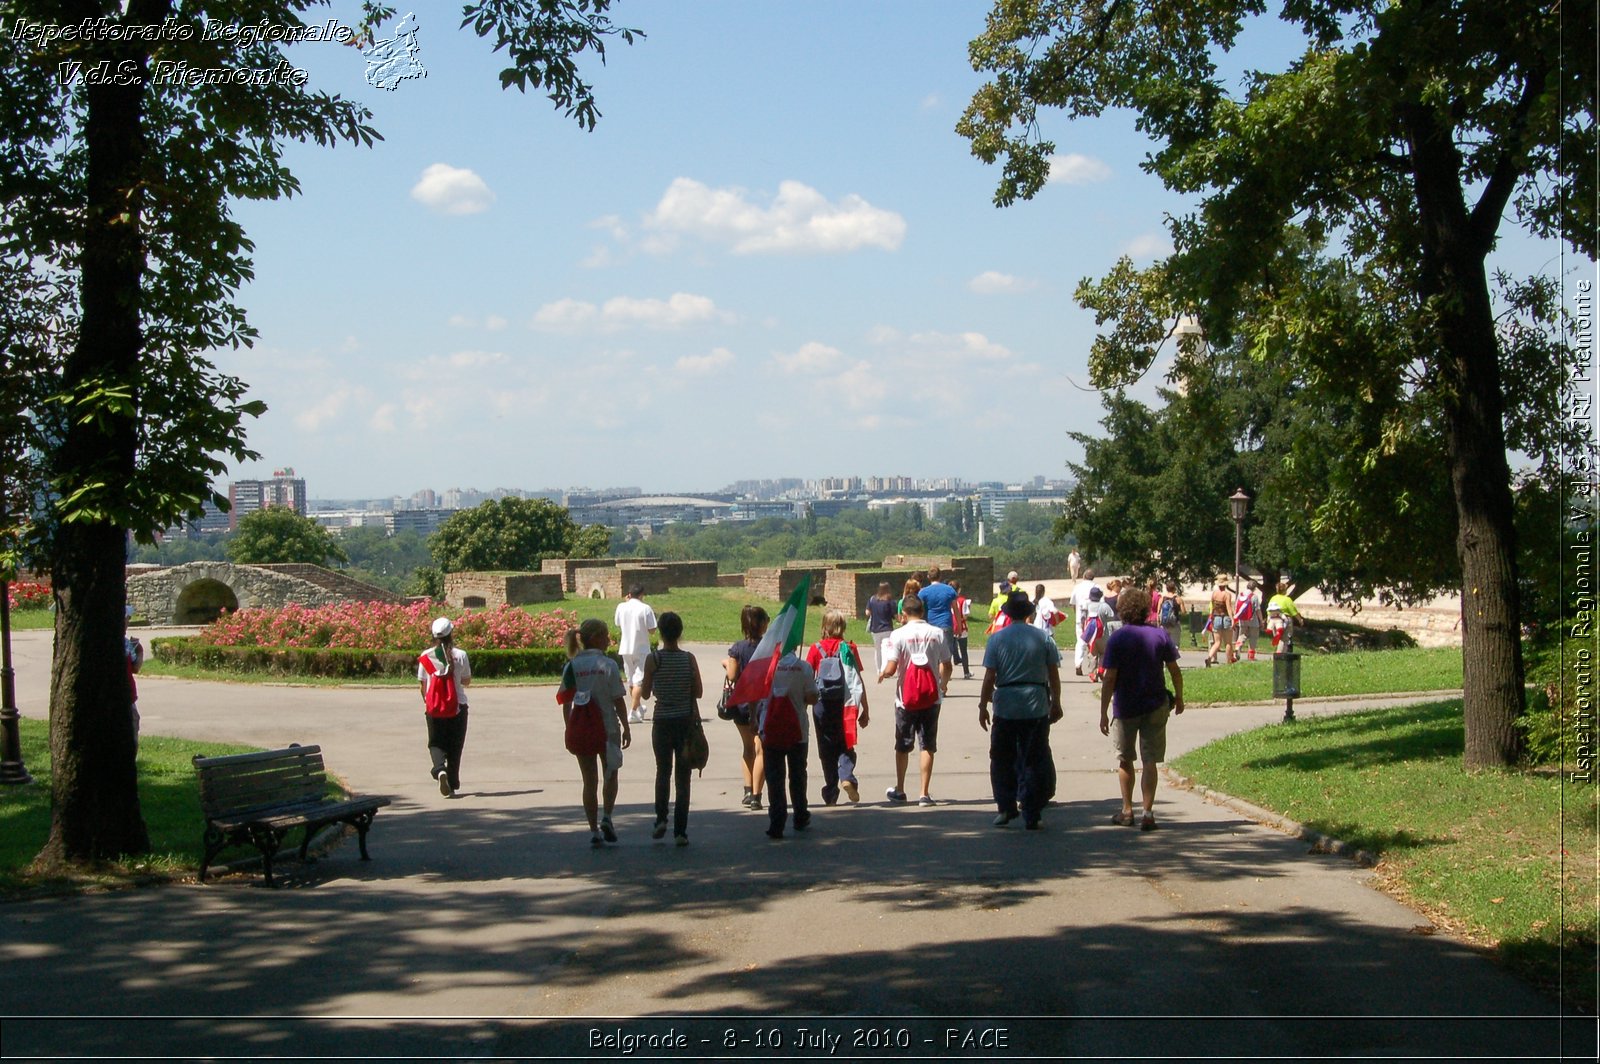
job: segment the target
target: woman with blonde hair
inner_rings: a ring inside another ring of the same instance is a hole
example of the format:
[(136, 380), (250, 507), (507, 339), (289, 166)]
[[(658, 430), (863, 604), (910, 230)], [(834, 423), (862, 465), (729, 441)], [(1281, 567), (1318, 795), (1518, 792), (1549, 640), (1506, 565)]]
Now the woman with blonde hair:
[[(592, 618), (583, 621), (577, 633), (581, 647), (565, 665), (557, 695), (566, 723), (567, 749), (577, 758), (582, 778), (582, 804), (591, 833), (591, 846), (618, 841), (612, 822), (623, 750), (631, 745), (626, 695), (619, 666), (605, 652), (610, 643), (610, 630), (604, 621)], [(603, 773), (605, 783), (602, 797), (600, 781)], [(567, 649), (573, 650), (570, 634)], [(603, 816), (599, 804), (603, 796)]]
[(821, 639), (809, 649), (806, 660), (815, 675), (819, 696), (813, 709), (818, 751), (824, 779), (821, 795), (826, 806), (836, 804), (841, 788), (851, 803), (859, 802), (859, 791), (854, 769), (857, 761), (855, 735), (857, 726), (864, 728), (868, 722), (868, 709), (864, 684), (861, 677), (861, 656), (855, 644), (845, 639), (848, 616), (840, 609), (827, 609), (821, 627)]

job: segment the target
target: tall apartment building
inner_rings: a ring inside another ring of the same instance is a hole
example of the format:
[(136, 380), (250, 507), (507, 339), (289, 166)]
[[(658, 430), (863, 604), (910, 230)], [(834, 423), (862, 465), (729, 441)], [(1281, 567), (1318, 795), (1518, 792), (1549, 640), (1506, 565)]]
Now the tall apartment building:
[(268, 506), (280, 506), (290, 508), (302, 516), (307, 513), (307, 493), (304, 479), (296, 477), (293, 467), (274, 470), (271, 480), (248, 480), (231, 482), (229, 495), (231, 504), (229, 519), (229, 531), (236, 529), (239, 519), (247, 514)]

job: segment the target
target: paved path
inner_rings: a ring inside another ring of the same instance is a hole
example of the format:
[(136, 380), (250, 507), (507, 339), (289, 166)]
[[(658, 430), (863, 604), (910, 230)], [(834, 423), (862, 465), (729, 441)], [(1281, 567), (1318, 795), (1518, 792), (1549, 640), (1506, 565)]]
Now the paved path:
[[(1164, 788), (1157, 800), (1164, 828), (1149, 834), (1109, 826), (1116, 785), (1088, 683), (1070, 683), (1067, 720), (1054, 732), (1060, 791), (1040, 834), (990, 827), (985, 735), (975, 726), (977, 682), (956, 680), (943, 722), (932, 809), (888, 805), (818, 808), (811, 832), (776, 843), (762, 836), (766, 816), (740, 810), (736, 739), (731, 726), (711, 721), (712, 765), (695, 783), (688, 849), (651, 842), (649, 747), (637, 745), (624, 765), (616, 847), (591, 852), (549, 687), (475, 689), (460, 800), (442, 800), (428, 777), (418, 702), (412, 690), (250, 687), (146, 678), (140, 681), (145, 732), (271, 745), (314, 741), (357, 791), (395, 796), (374, 824), (369, 864), (348, 844), (271, 892), (244, 875), (219, 882), (20, 902), (0, 908), (0, 988), (7, 1054), (394, 1054), (504, 1057), (559, 1053), (621, 1055), (606, 1037), (686, 1036), (671, 1056), (774, 1055), (765, 1045), (776, 1031), (784, 1052), (863, 1057), (1140, 1054), (1551, 1055), (1563, 1047), (1553, 1005), (1467, 947), (1368, 885), (1368, 873), (1185, 793)], [(1279, 715), (1267, 706), (1194, 710), (1173, 722), (1174, 752)], [(18, 636), (19, 699), (27, 716), (43, 715), (48, 633)], [(862, 741), (863, 798), (880, 798), (893, 770), (887, 712)], [(1568, 1024), (1564, 1049), (1593, 1052), (1593, 1022)], [(708, 672), (718, 651), (698, 648)]]

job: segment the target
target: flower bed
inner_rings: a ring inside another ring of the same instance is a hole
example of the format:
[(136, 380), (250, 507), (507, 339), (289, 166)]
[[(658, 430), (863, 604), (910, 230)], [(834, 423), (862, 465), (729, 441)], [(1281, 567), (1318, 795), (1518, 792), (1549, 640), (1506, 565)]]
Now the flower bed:
[(535, 616), (513, 606), (472, 612), (444, 609), (424, 602), (406, 606), (354, 602), (315, 608), (292, 605), (277, 609), (245, 609), (223, 615), (195, 636), (197, 644), (214, 647), (358, 650), (372, 652), (407, 652), (413, 657), (432, 643), (430, 624), (436, 616), (450, 616), (455, 624), (455, 644), (466, 651), (562, 648), (566, 631), (579, 625), (577, 612), (559, 609)]
[(52, 604), (52, 590), (50, 584), (41, 582), (20, 582), (8, 584), (9, 609), (48, 609)]
[[(411, 651), (379, 650), (338, 647), (234, 646), (210, 644), (198, 637), (156, 638), (151, 650), (158, 661), (175, 665), (189, 665), (225, 673), (262, 673), (274, 676), (316, 676), (349, 679), (416, 676), (418, 654), (427, 644)], [(567, 659), (565, 649), (536, 647), (515, 649), (477, 649), (469, 654), (474, 678), (527, 677), (558, 677)]]

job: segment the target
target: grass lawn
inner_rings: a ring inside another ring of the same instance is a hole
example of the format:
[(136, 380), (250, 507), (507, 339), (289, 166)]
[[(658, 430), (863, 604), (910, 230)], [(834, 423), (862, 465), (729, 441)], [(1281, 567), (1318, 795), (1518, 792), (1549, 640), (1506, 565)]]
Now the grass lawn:
[[(1334, 654), (1306, 653), (1301, 657), (1301, 684), (1303, 697), (1453, 690), (1462, 687), (1462, 661), (1460, 648), (1447, 647), (1351, 652)], [(1272, 700), (1272, 660), (1270, 654), (1259, 654), (1256, 662), (1242, 661), (1230, 666), (1184, 669), (1185, 702), (1198, 705)], [(1184, 664), (1198, 664), (1203, 654), (1184, 647)]]
[(1175, 761), (1174, 768), (1202, 784), (1251, 801), (1379, 855), (1378, 875), (1386, 888), (1474, 940), (1493, 947), (1507, 965), (1553, 993), (1561, 989), (1570, 1008), (1592, 1011), (1596, 981), (1597, 787), (1541, 772), (1463, 771), (1462, 702), (1455, 700), (1274, 725), (1218, 740)]
[[(140, 737), (138, 771), (140, 806), (150, 836), (151, 852), (144, 857), (106, 867), (102, 879), (108, 883), (148, 874), (169, 875), (197, 870), (202, 852), (203, 823), (192, 757), (248, 752), (256, 748), (147, 736)], [(0, 789), (0, 891), (13, 891), (46, 883), (27, 869), (48, 838), (50, 823), (50, 769), (47, 722), (25, 719), (19, 721), (24, 761), (36, 783)]]
[(48, 629), (54, 627), (54, 612), (48, 608), (38, 608), (36, 609), (15, 609), (10, 611), (9, 618), (11, 627), (16, 630), (29, 629)]

